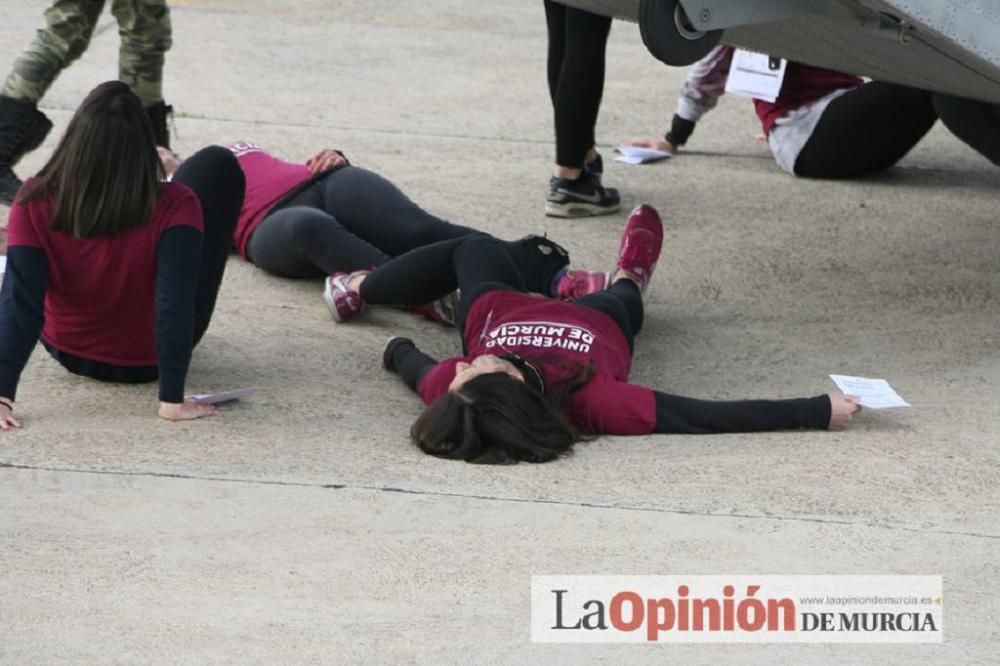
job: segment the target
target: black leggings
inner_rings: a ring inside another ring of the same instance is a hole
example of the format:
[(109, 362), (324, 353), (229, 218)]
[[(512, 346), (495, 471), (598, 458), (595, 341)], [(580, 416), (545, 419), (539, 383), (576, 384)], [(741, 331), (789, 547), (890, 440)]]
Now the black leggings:
[(544, 0), (548, 35), (548, 52), (547, 75), (550, 94), (553, 106), (556, 141), (556, 163), (562, 166), (582, 168), (587, 153), (595, 144), (595, 129), (604, 86), (606, 44), (612, 22), (611, 18), (569, 7), (550, 0)]
[[(245, 194), (245, 179), (236, 159), (228, 149), (216, 145), (203, 149), (183, 162), (174, 175), (173, 182), (180, 183), (191, 189), (199, 200), (202, 211), (204, 228), (200, 269), (195, 298), (194, 330), (193, 344), (197, 344), (206, 332), (213, 314), (231, 247), (233, 234)], [(79, 357), (58, 350), (46, 344), (46, 348), (53, 357), (72, 373), (103, 381), (122, 382), (143, 382), (158, 379), (157, 366), (121, 366)]]
[(429, 214), (410, 200), (391, 182), (379, 175), (358, 167), (347, 166), (327, 174), (287, 202), (267, 215), (251, 236), (247, 246), (250, 261), (266, 271), (283, 277), (298, 278), (317, 277), (379, 266), (393, 257), (420, 246), (475, 233), (474, 229), (449, 223)]
[(845, 179), (886, 170), (898, 162), (926, 135), (939, 117), (958, 138), (1000, 166), (1000, 112), (995, 105), (924, 91), (886, 82), (871, 82), (841, 95), (829, 104), (795, 162), (794, 171), (797, 176), (828, 179)]
[[(367, 303), (387, 305), (414, 305), (431, 301), (451, 292), (457, 287), (461, 289), (458, 322), (459, 329), (464, 331), (464, 322), (473, 302), (486, 293), (498, 290), (526, 292), (531, 290), (506, 244), (484, 234), (455, 241), (442, 242), (415, 250), (386, 263), (367, 277), (361, 287), (361, 296)], [(643, 323), (643, 303), (637, 286), (631, 280), (618, 280), (607, 290), (587, 295), (577, 300), (575, 304), (603, 312), (613, 319), (623, 332), (631, 350)]]

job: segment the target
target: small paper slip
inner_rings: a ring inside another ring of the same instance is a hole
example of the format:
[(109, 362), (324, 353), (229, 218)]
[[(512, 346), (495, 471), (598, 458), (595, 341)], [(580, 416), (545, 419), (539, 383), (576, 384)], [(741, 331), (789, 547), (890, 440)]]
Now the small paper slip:
[(861, 398), (860, 404), (865, 408), (876, 409), (881, 409), (903, 407), (911, 407), (911, 405), (901, 398), (885, 379), (876, 379), (860, 377), (837, 375), (830, 374), (831, 378), (840, 390), (847, 395), (855, 395)]
[(203, 404), (217, 404), (241, 399), (252, 395), (258, 391), (256, 387), (245, 388), (208, 394), (200, 394), (191, 396), (196, 403)]
[(631, 164), (639, 164), (657, 161), (672, 157), (671, 153), (659, 150), (625, 145), (617, 147), (615, 151), (622, 154), (614, 159), (616, 161)]
[(747, 96), (773, 103), (780, 93), (787, 63), (784, 59), (776, 58), (763, 54), (737, 49), (733, 55), (730, 71), (725, 88), (727, 93)]

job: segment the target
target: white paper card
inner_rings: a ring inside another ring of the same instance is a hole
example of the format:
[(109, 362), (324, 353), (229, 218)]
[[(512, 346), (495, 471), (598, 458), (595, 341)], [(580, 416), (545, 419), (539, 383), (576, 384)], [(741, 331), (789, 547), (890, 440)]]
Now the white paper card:
[(773, 103), (777, 98), (781, 90), (787, 63), (784, 59), (774, 58), (769, 55), (738, 49), (733, 54), (731, 66), (725, 89), (727, 93), (742, 95), (757, 99), (761, 99)]
[(631, 164), (639, 164), (657, 161), (672, 157), (672, 153), (665, 151), (633, 146), (623, 145), (616, 148), (616, 152), (622, 154), (614, 159), (616, 161)]
[(257, 387), (249, 387), (238, 389), (208, 394), (199, 394), (191, 396), (194, 401), (200, 404), (217, 404), (241, 399), (252, 395), (257, 392)]
[(830, 374), (831, 378), (840, 390), (847, 395), (855, 395), (861, 398), (860, 404), (865, 408), (874, 409), (881, 409), (903, 407), (910, 407), (911, 405), (901, 398), (886, 380), (851, 376), (837, 375)]
[(0, 255), (0, 276), (1, 276), (5, 273), (6, 261), (6, 256), (4, 255)]

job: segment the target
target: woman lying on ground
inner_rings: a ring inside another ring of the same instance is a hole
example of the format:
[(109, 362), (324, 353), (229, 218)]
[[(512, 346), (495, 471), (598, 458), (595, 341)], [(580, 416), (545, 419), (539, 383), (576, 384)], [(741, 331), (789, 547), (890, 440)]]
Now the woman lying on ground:
[(159, 380), (159, 417), (170, 420), (194, 419), (215, 413), (215, 408), (184, 401), (185, 382), (192, 351), (210, 323), (244, 192), (244, 177), (232, 153), (222, 148), (207, 148), (186, 161), (170, 183), (164, 183), (153, 130), (137, 96), (123, 83), (109, 82), (96, 87), (81, 104), (49, 161), (22, 189), (9, 215), (7, 269), (0, 295), (0, 429), (21, 426), (13, 414), (17, 383), (39, 337), (50, 354), (72, 373), (104, 381), (137, 382)]
[[(774, 102), (755, 99), (754, 104), (776, 161), (781, 168), (796, 176), (827, 179), (845, 179), (886, 170), (903, 158), (926, 134), (939, 117), (952, 133), (996, 165), (1000, 166), (1000, 106), (883, 82), (865, 82), (860, 77), (788, 61), (780, 93)], [(693, 66), (683, 87), (671, 128), (663, 139), (647, 138), (630, 140), (629, 144), (674, 152), (687, 141), (701, 117), (715, 106), (725, 89), (733, 53), (733, 47), (719, 46)]]
[(628, 383), (634, 340), (643, 323), (642, 292), (648, 284), (661, 249), (663, 232), (658, 213), (647, 205), (632, 212), (621, 243), (614, 280), (609, 288), (567, 303), (525, 293), (521, 276), (493, 238), (473, 237), (428, 246), (399, 257), (371, 273), (355, 275), (346, 286), (370, 303), (405, 305), (425, 301), (460, 286), (459, 324), (463, 337), (464, 354), (439, 362), (419, 351), (410, 339), (391, 339), (384, 355), (384, 366), (395, 373), (429, 405), (410, 430), (413, 441), (428, 454), (480, 463), (552, 460), (568, 450), (581, 434), (707, 433), (757, 431), (787, 428), (843, 429), (860, 409), (855, 398), (836, 392), (808, 399), (712, 402), (671, 395)]
[[(281, 160), (254, 143), (240, 142), (229, 145), (246, 177), (246, 193), (232, 243), (244, 258), (273, 275), (290, 278), (326, 277), (324, 296), (334, 318), (339, 321), (356, 315), (364, 305), (353, 298), (338, 303), (333, 295), (347, 292), (333, 288), (350, 273), (382, 265), (394, 257), (424, 245), (480, 233), (474, 229), (447, 222), (421, 209), (388, 180), (369, 170), (351, 165), (340, 151), (325, 149), (303, 164)], [(568, 299), (605, 287), (608, 274), (568, 269), (568, 255), (559, 245), (538, 236), (529, 236), (503, 245), (525, 276), (529, 290)], [(413, 309), (434, 320), (454, 323), (454, 299), (449, 295), (430, 304), (420, 304)], [(168, 173), (179, 163), (169, 154), (162, 154)]]

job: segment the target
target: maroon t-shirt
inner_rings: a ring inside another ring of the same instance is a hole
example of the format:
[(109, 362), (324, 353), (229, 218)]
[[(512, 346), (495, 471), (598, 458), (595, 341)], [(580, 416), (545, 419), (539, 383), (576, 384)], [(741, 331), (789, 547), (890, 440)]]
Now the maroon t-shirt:
[(650, 389), (627, 383), (632, 358), (626, 339), (617, 325), (610, 317), (594, 309), (537, 296), (511, 291), (491, 291), (478, 298), (472, 306), (465, 321), (465, 342), (468, 355), (445, 359), (425, 374), (420, 381), (417, 391), (425, 403), (429, 404), (446, 393), (455, 375), (456, 365), (486, 354), (502, 356), (512, 351), (537, 368), (549, 388), (569, 379), (577, 369), (593, 364), (594, 374), (584, 386), (570, 394), (566, 407), (566, 416), (580, 431), (604, 434), (647, 434), (653, 432), (656, 421), (655, 398)]
[(754, 98), (755, 109), (761, 121), (765, 134), (769, 134), (777, 121), (793, 111), (816, 101), (837, 90), (853, 88), (863, 85), (865, 81), (860, 77), (790, 61), (786, 65), (785, 74), (780, 92), (774, 103)]
[(309, 168), (304, 164), (294, 164), (279, 159), (255, 144), (240, 142), (228, 146), (236, 157), (245, 177), (246, 187), (244, 200), (234, 233), (233, 244), (242, 257), (247, 258), (246, 246), (252, 234), (272, 208), (293, 189), (312, 178)]
[(15, 204), (11, 210), (8, 228), (8, 245), (36, 247), (44, 251), (48, 263), (49, 283), (45, 298), (43, 339), (58, 350), (81, 357), (120, 366), (148, 366), (157, 364), (155, 341), (155, 285), (157, 245), (163, 232), (175, 226), (190, 226), (203, 231), (202, 211), (195, 194), (185, 186), (177, 183), (165, 183), (149, 223), (108, 238), (77, 239), (71, 234), (51, 229), (53, 214), (51, 197)]

